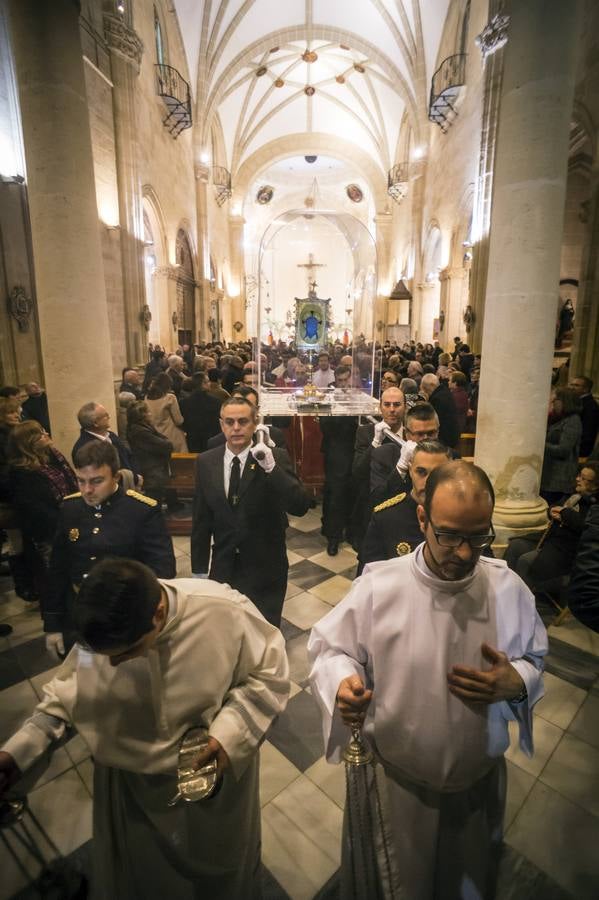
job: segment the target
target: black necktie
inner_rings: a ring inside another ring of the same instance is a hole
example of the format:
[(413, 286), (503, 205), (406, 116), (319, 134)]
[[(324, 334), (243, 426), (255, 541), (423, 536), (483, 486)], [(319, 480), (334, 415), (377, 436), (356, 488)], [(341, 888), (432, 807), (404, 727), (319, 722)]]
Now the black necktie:
[(234, 456), (231, 465), (230, 480), (229, 484), (228, 499), (229, 504), (235, 509), (239, 499), (240, 475), (240, 461), (238, 456)]

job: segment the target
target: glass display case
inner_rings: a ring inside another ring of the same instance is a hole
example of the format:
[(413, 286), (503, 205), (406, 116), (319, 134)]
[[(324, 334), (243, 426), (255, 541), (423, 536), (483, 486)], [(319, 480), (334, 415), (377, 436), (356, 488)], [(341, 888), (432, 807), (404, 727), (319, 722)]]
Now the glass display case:
[[(258, 288), (254, 322), (250, 326), (256, 337), (261, 412), (264, 417), (352, 415), (374, 414), (379, 403), (373, 398), (374, 354), (374, 313), (376, 294), (376, 249), (373, 237), (364, 225), (349, 214), (307, 209), (286, 212), (270, 224), (261, 241), (254, 281)], [(319, 372), (319, 356), (327, 352), (343, 384), (326, 384), (327, 372)]]

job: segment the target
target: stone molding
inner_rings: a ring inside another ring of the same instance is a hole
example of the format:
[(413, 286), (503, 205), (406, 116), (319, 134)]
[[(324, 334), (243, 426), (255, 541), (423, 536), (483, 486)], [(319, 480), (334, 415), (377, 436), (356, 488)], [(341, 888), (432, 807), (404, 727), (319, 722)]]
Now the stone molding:
[(202, 164), (196, 164), (194, 169), (195, 179), (203, 183), (207, 184), (209, 180), (210, 168), (208, 165)]
[(106, 42), (111, 51), (115, 53), (133, 66), (139, 75), (144, 46), (142, 41), (134, 30), (126, 25), (120, 18), (105, 13), (104, 18), (104, 29)]
[(491, 55), (504, 46), (508, 40), (508, 30), (510, 19), (509, 15), (496, 14), (491, 19), (480, 34), (475, 39), (475, 43), (481, 51), (484, 62), (490, 54)]

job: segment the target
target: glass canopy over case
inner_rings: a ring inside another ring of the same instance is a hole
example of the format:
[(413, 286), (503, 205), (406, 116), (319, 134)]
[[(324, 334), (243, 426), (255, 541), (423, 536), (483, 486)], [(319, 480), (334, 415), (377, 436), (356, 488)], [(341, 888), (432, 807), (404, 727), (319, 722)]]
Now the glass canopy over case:
[[(261, 241), (255, 282), (259, 287), (253, 332), (257, 337), (256, 358), (259, 366), (260, 406), (263, 416), (373, 414), (379, 407), (373, 396), (374, 344), (374, 313), (376, 293), (376, 249), (373, 237), (364, 225), (351, 215), (320, 210), (302, 209), (284, 213), (271, 223)], [(351, 367), (346, 385), (325, 387), (318, 375), (318, 354), (327, 351), (337, 364)], [(265, 358), (282, 364), (282, 374), (275, 378)], [(287, 366), (290, 354), (294, 362)]]

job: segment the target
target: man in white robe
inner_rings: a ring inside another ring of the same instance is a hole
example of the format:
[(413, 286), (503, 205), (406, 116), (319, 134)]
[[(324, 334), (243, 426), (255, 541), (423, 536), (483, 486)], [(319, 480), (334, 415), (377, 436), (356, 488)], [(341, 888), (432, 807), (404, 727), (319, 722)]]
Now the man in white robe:
[[(44, 696), (33, 715), (0, 751), (0, 794), (12, 785), (72, 723), (90, 748), (94, 761), (94, 862), (93, 897), (105, 900), (147, 900), (152, 897), (187, 900), (203, 897), (243, 900), (260, 896), (260, 811), (258, 789), (258, 748), (273, 718), (285, 708), (289, 687), (287, 662), (282, 634), (267, 622), (249, 600), (226, 585), (207, 580), (157, 580), (148, 568), (132, 560), (114, 559), (100, 562), (82, 585), (75, 611), (80, 639), (44, 690)], [(198, 768), (215, 757), (220, 784), (216, 793), (206, 800), (168, 805), (177, 792), (178, 745), (188, 728), (199, 725), (209, 729), (209, 746), (197, 760)]]
[[(482, 550), (492, 542), (493, 489), (484, 471), (470, 464), (455, 460), (436, 469), (427, 480), (424, 504), (417, 511), (425, 542), (409, 555), (368, 565), (346, 598), (314, 627), (307, 650), (313, 663), (310, 683), (323, 715), (326, 754), (329, 762), (338, 762), (349, 737), (347, 725), (364, 722), (364, 732), (374, 751), (384, 827), (371, 836), (379, 849), (384, 831), (390, 846), (380, 870), (380, 894), (410, 900), (472, 900), (492, 897), (502, 833), (506, 783), (504, 753), (509, 745), (508, 721), (518, 721), (522, 751), (532, 755), (532, 707), (542, 696), (542, 657), (547, 651), (547, 637), (529, 589), (501, 560), (479, 557)], [(351, 841), (346, 828), (342, 856), (343, 897), (354, 895), (351, 880)]]

